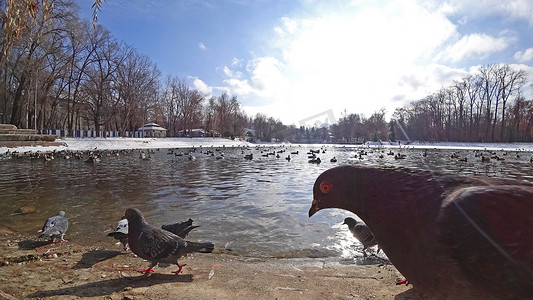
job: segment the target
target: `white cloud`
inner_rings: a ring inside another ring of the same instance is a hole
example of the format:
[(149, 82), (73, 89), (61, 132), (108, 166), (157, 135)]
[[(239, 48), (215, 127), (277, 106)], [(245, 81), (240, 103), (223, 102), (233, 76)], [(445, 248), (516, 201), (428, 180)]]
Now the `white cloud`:
[(297, 29), (298, 25), (296, 21), (290, 18), (286, 17), (282, 17), (280, 20), (281, 25), (274, 28), (274, 30), (278, 35), (283, 36), (284, 36), (295, 33)]
[(231, 78), (232, 76), (233, 78), (233, 72), (226, 66), (224, 66), (223, 71), (226, 76)]
[(241, 66), (241, 65), (243, 61), (242, 59), (236, 58), (234, 57), (232, 60), (232, 61), (231, 65), (234, 66), (238, 67)]
[(527, 21), (531, 25), (533, 25), (533, 2), (529, 0), (515, 0), (513, 1), (504, 1), (499, 4), (503, 6), (502, 9), (506, 9), (510, 14), (512, 16)]
[(233, 93), (244, 96), (248, 95), (252, 95), (260, 97), (272, 97), (279, 96), (286, 88), (286, 82), (289, 80), (283, 76), (280, 70), (283, 66), (276, 58), (270, 57), (258, 57), (260, 58), (255, 58), (248, 62), (246, 68), (249, 78), (245, 79), (238, 79), (244, 74), (240, 73), (236, 76), (228, 67), (224, 67), (224, 73), (229, 78), (224, 81), (229, 86)]
[(524, 63), (533, 60), (533, 48), (529, 48), (523, 52), (519, 51), (514, 54), (514, 57), (516, 61)]
[(469, 35), (464, 36), (454, 44), (446, 48), (443, 52), (439, 54), (438, 58), (453, 62), (458, 62), (469, 58), (473, 58), (483, 59), (492, 53), (501, 51), (507, 48), (509, 44), (509, 39), (502, 37), (497, 38), (483, 34), (474, 33)]
[(206, 51), (208, 49), (205, 45), (204, 43), (200, 42), (198, 44), (198, 48), (203, 51)]
[[(486, 0), (448, 0), (448, 4), (454, 8), (453, 12), (470, 16), (473, 18), (484, 16), (492, 16), (496, 15), (509, 20), (522, 20), (527, 22), (531, 25), (533, 25), (533, 1), (527, 0), (508, 0), (504, 1)], [(440, 0), (437, 0), (432, 2), (440, 3)]]
[[(454, 25), (438, 10), (427, 10), (417, 5), (415, 1), (403, 1), (399, 3), (392, 2), (384, 8), (370, 8), (352, 13), (346, 12), (309, 18), (281, 18), (278, 33), (272, 43), (275, 51), (283, 55), (277, 59), (263, 57), (259, 64), (255, 59), (248, 65), (247, 80), (239, 80), (237, 86), (240, 90), (248, 92), (263, 99), (246, 106), (247, 98), (251, 98), (252, 94), (240, 98), (245, 104), (245, 109), (251, 113), (262, 112), (279, 117), (284, 121), (292, 123), (330, 108), (338, 114), (345, 109), (349, 112), (360, 113), (369, 116), (381, 108), (386, 108), (391, 115), (398, 104), (393, 99), (403, 98), (411, 100), (415, 97), (422, 97), (443, 86), (439, 80), (446, 74), (458, 74), (452, 70), (444, 71), (436, 65), (425, 67), (420, 63), (430, 60), (432, 56), (447, 40), (457, 35)], [(415, 77), (419, 84), (411, 85), (399, 78)], [(279, 103), (284, 103), (281, 110)], [(243, 89), (245, 83), (249, 88)]]
[(212, 93), (212, 88), (210, 87), (204, 82), (197, 77), (194, 77), (190, 76), (189, 79), (192, 79), (194, 88), (206, 95), (211, 95)]
[[(272, 39), (265, 39), (264, 56), (250, 58), (245, 69), (239, 69), (237, 65), (232, 65), (225, 81), (228, 92), (238, 96), (245, 110), (252, 115), (258, 112), (281, 118), (282, 122), (296, 124), (302, 119), (330, 109), (338, 116), (346, 109), (349, 113), (359, 113), (369, 116), (383, 107), (389, 116), (408, 101), (420, 99), (460, 79), (469, 73), (464, 69), (445, 66), (446, 62), (463, 63), (472, 58), (478, 59), (509, 48), (510, 44), (515, 42), (510, 33), (502, 31), (497, 37), (482, 33), (468, 33), (462, 36), (448, 17), (461, 9), (453, 0), (444, 4), (439, 1), (422, 3), (414, 0), (401, 1), (353, 2), (343, 7), (313, 16), (282, 18), (274, 28)], [(456, 19), (459, 24), (470, 23), (473, 17), (465, 14)], [(238, 70), (243, 71), (238, 78), (234, 72)], [(519, 58), (525, 58), (527, 53), (522, 53)]]

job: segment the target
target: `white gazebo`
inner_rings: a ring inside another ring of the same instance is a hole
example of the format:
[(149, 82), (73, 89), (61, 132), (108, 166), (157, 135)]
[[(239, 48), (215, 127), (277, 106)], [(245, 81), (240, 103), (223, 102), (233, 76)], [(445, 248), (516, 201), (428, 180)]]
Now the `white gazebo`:
[(155, 123), (148, 123), (138, 129), (138, 131), (142, 132), (142, 137), (149, 137), (162, 138), (166, 137), (166, 129)]

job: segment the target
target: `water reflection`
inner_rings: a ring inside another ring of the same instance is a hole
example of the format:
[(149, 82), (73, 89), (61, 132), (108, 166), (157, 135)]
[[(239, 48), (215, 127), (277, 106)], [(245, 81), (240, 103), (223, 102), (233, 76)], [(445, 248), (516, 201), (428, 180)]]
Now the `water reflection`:
[[(0, 208), (5, 214), (0, 223), (18, 232), (36, 236), (44, 221), (61, 210), (65, 210), (71, 224), (66, 238), (79, 243), (101, 243), (113, 248), (114, 241), (105, 236), (128, 207), (137, 207), (144, 213), (149, 222), (156, 226), (192, 218), (199, 227), (189, 234), (191, 239), (211, 240), (219, 247), (225, 247), (240, 254), (253, 256), (306, 255), (330, 254), (329, 249), (346, 258), (361, 254), (355, 250), (356, 241), (341, 223), (350, 213), (339, 210), (324, 210), (309, 220), (307, 214), (312, 198), (312, 185), (319, 174), (332, 166), (344, 163), (387, 166), (401, 166), (456, 174), (498, 177), (510, 177), (533, 181), (529, 152), (517, 157), (515, 152), (506, 153), (505, 160), (482, 163), (472, 150), (400, 149), (401, 153), (406, 155), (406, 159), (394, 159), (394, 155), (387, 155), (388, 149), (363, 149), (355, 147), (330, 147), (318, 156), (324, 161), (319, 165), (309, 163), (306, 153), (310, 148), (290, 148), (278, 158), (261, 156), (261, 149), (223, 149), (224, 159), (198, 152), (193, 153), (195, 160), (189, 160), (187, 156), (168, 155), (165, 149), (151, 153), (152, 161), (140, 160), (138, 150), (118, 156), (103, 156), (100, 163), (87, 163), (82, 160), (57, 158), (52, 161), (25, 158), (0, 161)], [(22, 206), (34, 206), (37, 212), (28, 214), (12, 214)], [(284, 159), (289, 152), (297, 150), (301, 154), (291, 156), (291, 162)], [(454, 152), (461, 157), (467, 157), (466, 163), (450, 157)], [(254, 153), (254, 160), (245, 160), (243, 154)], [(328, 162), (334, 156), (338, 158), (337, 164)]]

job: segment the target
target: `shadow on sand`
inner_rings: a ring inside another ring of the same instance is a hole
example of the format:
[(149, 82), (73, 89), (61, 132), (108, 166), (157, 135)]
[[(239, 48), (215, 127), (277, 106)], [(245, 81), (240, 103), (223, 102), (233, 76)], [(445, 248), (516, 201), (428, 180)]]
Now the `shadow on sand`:
[(72, 269), (83, 269), (90, 268), (94, 265), (98, 263), (115, 257), (123, 253), (118, 251), (103, 249), (94, 249), (82, 254), (82, 257), (78, 263)]
[(21, 250), (32, 250), (48, 245), (53, 243), (49, 240), (24, 240), (19, 242), (18, 243), (18, 249)]
[(35, 292), (27, 296), (29, 298), (42, 298), (66, 295), (81, 297), (99, 297), (109, 295), (113, 293), (121, 291), (128, 287), (136, 288), (141, 287), (146, 287), (169, 282), (192, 282), (194, 277), (190, 274), (181, 275), (169, 274), (158, 274), (156, 273), (149, 276), (143, 275), (132, 277), (128, 277), (99, 281), (76, 286), (53, 290)]
[(426, 296), (420, 293), (415, 289), (414, 288), (405, 291), (401, 293), (396, 295), (394, 298), (394, 300), (410, 300), (414, 299), (421, 300), (431, 300), (431, 298), (429, 298)]

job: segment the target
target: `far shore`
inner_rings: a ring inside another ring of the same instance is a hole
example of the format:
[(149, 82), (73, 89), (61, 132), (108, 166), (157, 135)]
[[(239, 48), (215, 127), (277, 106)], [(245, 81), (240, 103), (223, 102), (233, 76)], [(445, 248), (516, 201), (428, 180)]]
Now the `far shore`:
[(394, 148), (463, 149), (522, 151), (533, 152), (533, 143), (491, 143), (469, 142), (414, 142), (410, 143), (382, 142), (370, 142), (363, 144), (303, 144), (281, 143), (252, 143), (238, 139), (218, 138), (205, 137), (203, 138), (61, 138), (52, 143), (34, 143), (33, 146), (23, 142), (18, 143), (12, 143), (7, 147), (0, 146), (0, 154), (17, 151), (18, 152), (38, 151), (45, 152), (68, 150), (72, 151), (103, 150), (172, 148), (213, 147), (284, 147), (318, 147), (322, 146), (331, 147), (377, 147)]

